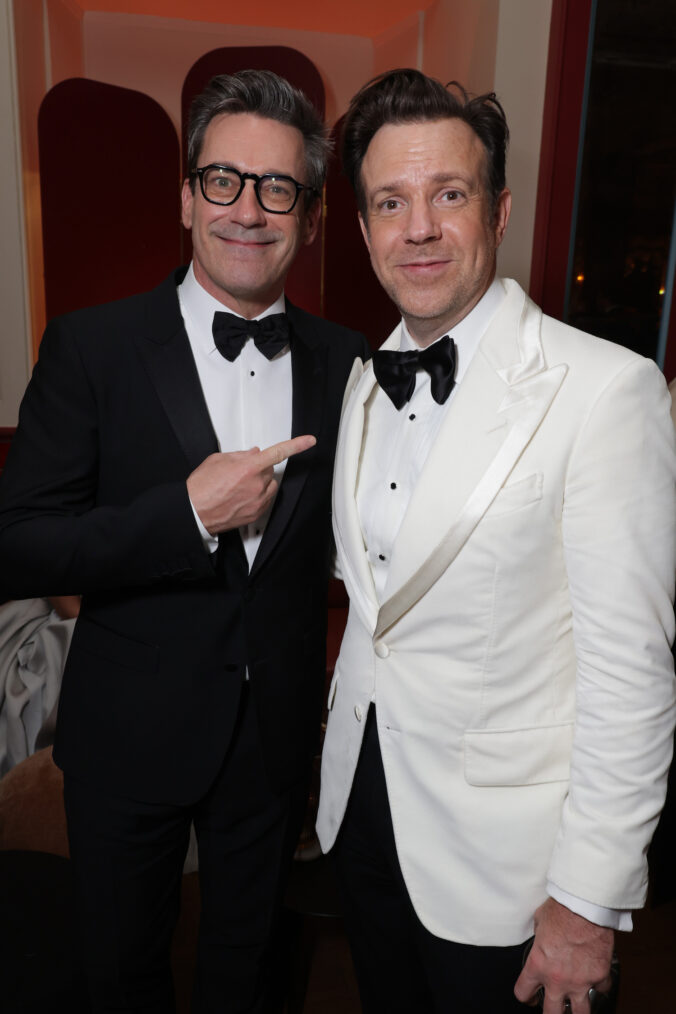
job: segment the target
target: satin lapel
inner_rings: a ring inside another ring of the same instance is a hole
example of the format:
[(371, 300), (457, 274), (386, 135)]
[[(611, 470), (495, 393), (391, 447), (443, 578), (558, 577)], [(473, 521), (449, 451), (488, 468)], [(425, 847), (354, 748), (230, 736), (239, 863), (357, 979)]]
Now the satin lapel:
[(219, 449), (206, 405), (193, 356), (180, 312), (176, 288), (181, 276), (178, 274), (169, 278), (149, 295), (147, 326), (144, 334), (136, 337), (136, 345), (152, 383), (187, 460), (190, 472), (209, 455)]
[[(292, 436), (307, 434), (319, 436), (322, 426), (327, 378), (326, 374), (328, 349), (318, 341), (309, 324), (287, 301), (287, 312), (293, 331), (291, 348), (292, 364)], [(320, 448), (317, 446), (288, 460), (272, 511), (251, 570), (252, 576), (261, 568), (279, 540), (289, 522)]]
[(564, 363), (546, 370), (540, 337), (541, 312), (514, 283), (506, 283), (507, 297), (481, 344), (449, 408), (437, 438), (427, 460), (396, 540), (383, 603), (379, 613), (375, 636), (379, 636), (419, 600), (449, 566), (509, 476), (521, 454), (542, 421), (568, 370)]
[[(337, 447), (333, 491), (333, 514), (334, 536), (343, 577), (351, 602), (358, 612), (362, 621), (368, 630), (373, 631), (377, 621), (378, 603), (372, 574), (366, 555), (356, 501), (356, 484), (361, 457), (366, 403), (374, 390), (376, 381), (370, 361), (363, 368), (363, 372), (344, 403), (343, 412)], [(400, 327), (398, 326), (382, 347), (387, 348), (399, 348)]]

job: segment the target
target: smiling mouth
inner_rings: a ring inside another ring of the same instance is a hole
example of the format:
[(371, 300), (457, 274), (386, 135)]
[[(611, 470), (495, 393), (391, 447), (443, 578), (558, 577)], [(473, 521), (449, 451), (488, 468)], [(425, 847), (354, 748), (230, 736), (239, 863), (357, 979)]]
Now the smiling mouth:
[(439, 269), (446, 267), (450, 262), (450, 260), (443, 259), (445, 260), (436, 260), (412, 262), (407, 262), (397, 265), (400, 268), (404, 270), (421, 271)]
[(243, 247), (257, 248), (269, 245), (275, 242), (275, 239), (269, 238), (264, 239), (248, 240), (235, 237), (221, 236), (217, 236), (221, 241), (238, 246)]

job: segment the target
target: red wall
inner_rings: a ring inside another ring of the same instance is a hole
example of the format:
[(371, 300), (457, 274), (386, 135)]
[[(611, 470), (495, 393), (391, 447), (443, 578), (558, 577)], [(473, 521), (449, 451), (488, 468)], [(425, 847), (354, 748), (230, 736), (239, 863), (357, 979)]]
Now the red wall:
[(159, 283), (180, 261), (179, 147), (173, 125), (160, 105), (140, 93), (84, 79), (72, 79), (56, 85), (43, 100), (38, 119), (46, 304), (47, 317), (145, 290)]

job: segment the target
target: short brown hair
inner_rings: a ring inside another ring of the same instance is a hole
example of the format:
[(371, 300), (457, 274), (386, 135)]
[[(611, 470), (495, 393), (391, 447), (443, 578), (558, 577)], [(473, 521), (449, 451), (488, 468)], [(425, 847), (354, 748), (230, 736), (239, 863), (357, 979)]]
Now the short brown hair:
[(397, 69), (377, 76), (361, 88), (351, 101), (342, 130), (342, 158), (344, 170), (354, 189), (361, 214), (366, 218), (366, 205), (361, 176), (362, 163), (373, 136), (385, 124), (414, 123), (454, 118), (463, 119), (479, 138), (485, 150), (485, 181), (493, 212), (497, 207), (498, 199), (505, 187), (506, 154), (509, 132), (503, 108), (493, 92), (471, 97), (459, 83), (454, 81), (445, 86), (441, 82), (414, 69)]

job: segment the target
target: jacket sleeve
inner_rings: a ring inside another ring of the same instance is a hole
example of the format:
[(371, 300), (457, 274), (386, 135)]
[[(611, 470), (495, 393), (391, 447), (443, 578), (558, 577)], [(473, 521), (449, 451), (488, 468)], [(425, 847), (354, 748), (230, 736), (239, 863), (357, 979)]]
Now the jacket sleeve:
[(197, 530), (184, 481), (173, 480), (139, 489), (138, 495), (126, 503), (101, 504), (98, 491), (102, 446), (100, 421), (106, 409), (86, 369), (76, 340), (63, 319), (53, 322), (46, 331), (37, 364), (21, 407), (18, 426), (0, 482), (0, 598), (15, 598), (62, 594), (79, 594), (97, 590), (152, 584), (169, 580), (189, 580), (213, 574), (212, 564)]
[(635, 360), (608, 383), (581, 426), (567, 475), (563, 516), (563, 540), (577, 660), (576, 715), (570, 785), (548, 875), (551, 882), (571, 894), (607, 907), (632, 908), (642, 906), (648, 884), (645, 854), (663, 803), (674, 728), (674, 670), (670, 647), (674, 634), (673, 594), (676, 553), (676, 459), (667, 392), (663, 377), (650, 360)]

